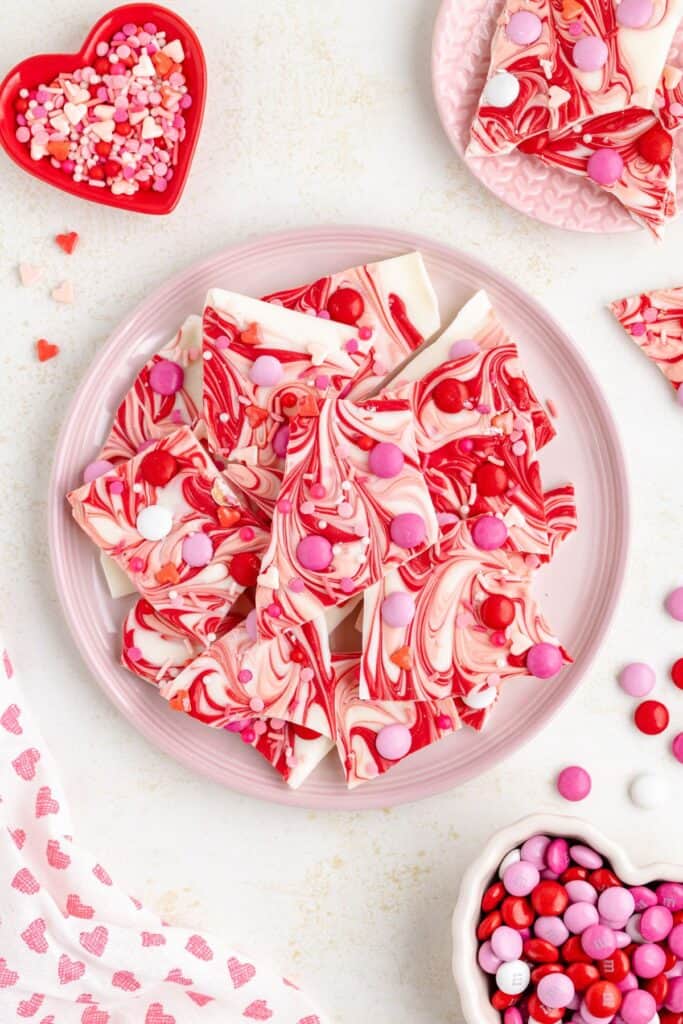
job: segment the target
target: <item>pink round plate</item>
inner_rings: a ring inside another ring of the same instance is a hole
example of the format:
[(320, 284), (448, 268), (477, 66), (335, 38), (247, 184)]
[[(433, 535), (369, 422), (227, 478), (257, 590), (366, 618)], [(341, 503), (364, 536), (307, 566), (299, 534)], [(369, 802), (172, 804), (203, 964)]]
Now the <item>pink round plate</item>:
[[(531, 737), (550, 719), (580, 682), (602, 640), (620, 590), (627, 548), (628, 500), (624, 464), (615, 426), (598, 387), (571, 341), (545, 311), (516, 286), (485, 265), (454, 249), (406, 233), (359, 227), (328, 227), (278, 234), (223, 251), (166, 282), (123, 321), (99, 353), (74, 398), (58, 442), (49, 494), (49, 536), (53, 568), (61, 603), (74, 638), (96, 680), (120, 711), (153, 743), (187, 765), (240, 792), (282, 803), (317, 808), (351, 809), (387, 806), (422, 798), (454, 786), (486, 770)], [(381, 778), (349, 793), (333, 753), (299, 791), (290, 791), (265, 761), (229, 734), (211, 730), (168, 708), (152, 687), (127, 673), (118, 663), (120, 627), (130, 598), (115, 602), (108, 595), (99, 566), (98, 553), (72, 521), (64, 494), (80, 483), (83, 467), (94, 458), (108, 431), (116, 407), (141, 365), (170, 337), (188, 314), (201, 311), (208, 287), (218, 286), (260, 296), (345, 267), (390, 257), (414, 249), (421, 250), (439, 296), (444, 326), (476, 289), (484, 288), (520, 344), (523, 359), (540, 397), (551, 397), (559, 409), (558, 436), (541, 454), (545, 483), (549, 487), (570, 479), (576, 483), (581, 527), (539, 579), (548, 616), (576, 661), (556, 682), (516, 681), (507, 685), (487, 730), (480, 734), (465, 729), (408, 759)]]
[[(616, 199), (590, 181), (546, 166), (532, 156), (516, 152), (502, 157), (469, 159), (464, 157), (470, 127), (488, 71), (491, 39), (504, 0), (443, 0), (435, 25), (432, 55), (432, 73), (433, 89), (440, 118), (450, 142), (475, 176), (496, 196), (515, 209), (554, 227), (602, 233), (635, 230), (638, 226)], [(683, 26), (671, 51), (670, 62), (679, 64), (679, 51), (683, 44)], [(679, 157), (683, 160), (683, 132), (675, 137)], [(683, 203), (683, 181), (678, 182), (678, 200)]]

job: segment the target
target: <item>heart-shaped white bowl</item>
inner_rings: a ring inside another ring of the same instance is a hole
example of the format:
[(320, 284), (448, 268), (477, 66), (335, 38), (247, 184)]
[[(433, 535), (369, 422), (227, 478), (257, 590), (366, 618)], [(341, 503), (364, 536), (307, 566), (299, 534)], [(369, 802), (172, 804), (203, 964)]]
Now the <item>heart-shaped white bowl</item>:
[(638, 866), (634, 865), (622, 848), (588, 823), (574, 816), (538, 814), (524, 818), (494, 834), (475, 861), (470, 866), (463, 877), (452, 921), (453, 947), (453, 972), (466, 1024), (501, 1024), (502, 1015), (490, 1005), (488, 976), (479, 967), (477, 960), (479, 945), (476, 934), (483, 894), (497, 874), (499, 865), (508, 852), (519, 847), (530, 837), (538, 834), (574, 838), (592, 847), (607, 859), (618, 876), (629, 886), (642, 885), (657, 881), (683, 882), (683, 866), (660, 863)]

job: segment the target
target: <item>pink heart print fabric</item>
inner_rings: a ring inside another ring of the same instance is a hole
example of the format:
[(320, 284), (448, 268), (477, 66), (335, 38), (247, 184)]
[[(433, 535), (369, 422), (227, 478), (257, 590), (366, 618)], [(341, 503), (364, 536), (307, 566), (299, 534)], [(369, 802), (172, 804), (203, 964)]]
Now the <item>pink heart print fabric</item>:
[(0, 1022), (29, 1021), (40, 1024), (246, 1024), (268, 1020), (274, 1024), (326, 1024), (295, 985), (213, 938), (168, 925), (119, 888), (100, 862), (75, 842), (68, 807), (53, 761), (31, 717), (7, 652), (0, 663)]

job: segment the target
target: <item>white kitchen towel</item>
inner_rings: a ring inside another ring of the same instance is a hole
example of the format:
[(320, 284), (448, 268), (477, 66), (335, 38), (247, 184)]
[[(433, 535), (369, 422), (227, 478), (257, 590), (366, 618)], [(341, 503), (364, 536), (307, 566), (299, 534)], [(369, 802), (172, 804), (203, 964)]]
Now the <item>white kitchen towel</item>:
[(30, 714), (7, 653), (3, 653), (0, 668), (0, 1022), (33, 1020), (34, 1024), (246, 1024), (267, 1020), (275, 1024), (325, 1024), (296, 986), (215, 939), (162, 923), (158, 917), (116, 886), (103, 866), (73, 840), (68, 808), (53, 761)]

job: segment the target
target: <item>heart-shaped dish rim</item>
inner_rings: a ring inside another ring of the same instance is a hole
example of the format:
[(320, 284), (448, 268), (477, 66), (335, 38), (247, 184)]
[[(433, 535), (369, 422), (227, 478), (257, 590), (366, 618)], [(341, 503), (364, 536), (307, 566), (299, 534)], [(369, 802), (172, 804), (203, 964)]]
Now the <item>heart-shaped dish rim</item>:
[(622, 880), (630, 886), (648, 884), (656, 880), (683, 882), (683, 865), (656, 863), (640, 866), (634, 865), (622, 847), (589, 823), (575, 816), (554, 814), (536, 814), (522, 819), (494, 834), (464, 874), (452, 920), (453, 951), (452, 968), (466, 1024), (502, 1024), (502, 1015), (490, 1005), (487, 977), (476, 962), (479, 946), (476, 934), (482, 896), (497, 871), (504, 856), (532, 836), (539, 834), (554, 836), (575, 837), (594, 848), (606, 858)]
[[(184, 190), (199, 137), (206, 99), (207, 76), (205, 57), (199, 40), (193, 29), (175, 13), (159, 5), (146, 3), (131, 3), (113, 9), (101, 17), (89, 31), (80, 51), (68, 54), (37, 54), (21, 61), (10, 70), (0, 85), (0, 143), (13, 161), (30, 174), (47, 184), (85, 200), (133, 212), (157, 215), (169, 214), (176, 207)], [(93, 62), (97, 42), (108, 39), (128, 21), (143, 22), (152, 21), (181, 40), (186, 55), (183, 69), (193, 103), (184, 114), (187, 128), (186, 138), (180, 145), (174, 176), (165, 192), (139, 192), (132, 196), (116, 196), (107, 188), (94, 188), (85, 183), (78, 183), (45, 160), (33, 161), (27, 146), (16, 139), (16, 125), (13, 103), (19, 90), (48, 82), (62, 71), (70, 71)]]

